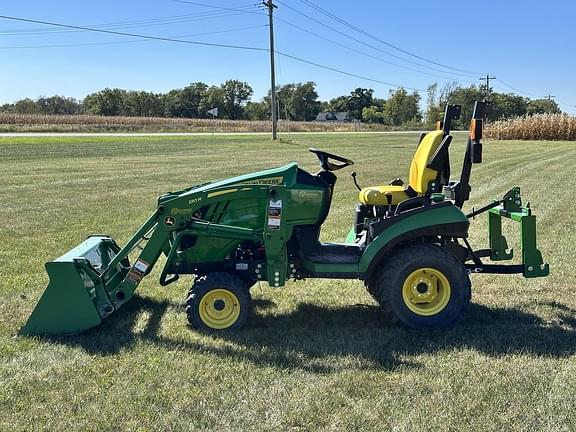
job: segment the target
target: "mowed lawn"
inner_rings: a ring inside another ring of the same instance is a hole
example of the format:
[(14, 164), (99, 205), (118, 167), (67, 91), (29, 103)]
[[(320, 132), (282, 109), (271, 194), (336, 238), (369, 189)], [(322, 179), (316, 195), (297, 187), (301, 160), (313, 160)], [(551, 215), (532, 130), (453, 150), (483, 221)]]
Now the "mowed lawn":
[[(275, 290), (265, 285), (253, 287), (254, 312), (246, 327), (235, 333), (204, 335), (188, 327), (184, 311), (185, 296), (192, 282), (189, 276), (163, 289), (158, 283), (159, 269), (144, 280), (135, 298), (97, 328), (76, 336), (48, 339), (14, 337), (48, 283), (43, 264), (58, 257), (93, 233), (107, 233), (123, 244), (155, 208), (157, 195), (195, 184), (296, 161), (308, 169), (316, 170), (316, 159), (306, 148), (314, 146), (354, 159), (360, 185), (382, 184), (406, 174), (419, 135), (348, 134), (320, 135), (292, 135), (275, 144), (267, 136), (103, 138), (1, 138), (0, 147), (0, 430), (146, 431), (151, 430), (295, 430), (572, 431), (576, 429), (576, 189), (573, 184), (576, 150), (574, 142), (485, 142), (483, 164), (473, 167), (473, 198), (466, 208), (479, 207), (518, 184), (538, 216), (539, 245), (552, 270), (549, 278), (526, 280), (519, 276), (473, 275), (473, 304), (453, 329), (416, 331), (390, 325), (358, 281), (306, 280)], [(357, 195), (348, 170), (339, 171), (333, 205), (322, 235), (324, 240), (342, 240), (350, 227)], [(477, 248), (487, 247), (486, 215), (473, 220), (471, 243)], [(458, 134), (452, 145), (452, 176), (459, 174), (466, 135)], [(509, 242), (517, 245), (518, 227), (509, 223)]]

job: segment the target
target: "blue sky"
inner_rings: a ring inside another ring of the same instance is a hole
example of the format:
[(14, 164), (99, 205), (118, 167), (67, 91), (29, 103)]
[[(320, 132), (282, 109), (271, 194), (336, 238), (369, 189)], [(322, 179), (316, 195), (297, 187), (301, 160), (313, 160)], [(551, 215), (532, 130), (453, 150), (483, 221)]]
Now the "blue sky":
[[(314, 9), (304, 0), (278, 0), (276, 31), (277, 49), (284, 53), (346, 72), (412, 88), (423, 89), (435, 81), (441, 85), (450, 80), (461, 79), (465, 85), (488, 73), (497, 77), (493, 87), (499, 91), (510, 91), (509, 85), (534, 97), (554, 95), (564, 111), (576, 113), (576, 81), (573, 74), (576, 66), (574, 20), (576, 16), (576, 1), (485, 1), (481, 3), (446, 0), (442, 2), (416, 1), (412, 2), (316, 0), (308, 1), (360, 28), (373, 37), (352, 30)], [(161, 92), (197, 81), (218, 84), (230, 78), (248, 81), (253, 88), (255, 101), (264, 96), (269, 87), (268, 52), (239, 50), (155, 41), (143, 41), (129, 37), (59, 29), (52, 27), (0, 19), (0, 104), (22, 98), (58, 94), (80, 98), (91, 92), (110, 87)], [(194, 2), (226, 8), (241, 9), (250, 13), (211, 8), (169, 0), (21, 1), (1, 3), (0, 15), (84, 26), (109, 25), (108, 30), (213, 43), (268, 48), (267, 18), (257, 6), (257, 0), (198, 0)], [(373, 88), (377, 97), (386, 97), (392, 87), (345, 75), (279, 56), (277, 68), (278, 84), (315, 80), (319, 95), (324, 100), (349, 92), (357, 87)], [(382, 41), (426, 59), (453, 68), (448, 69), (406, 54), (385, 45)], [(333, 43), (304, 32), (295, 25), (328, 39)], [(337, 33), (317, 22), (330, 26), (344, 34)], [(301, 12), (316, 20), (305, 18)]]

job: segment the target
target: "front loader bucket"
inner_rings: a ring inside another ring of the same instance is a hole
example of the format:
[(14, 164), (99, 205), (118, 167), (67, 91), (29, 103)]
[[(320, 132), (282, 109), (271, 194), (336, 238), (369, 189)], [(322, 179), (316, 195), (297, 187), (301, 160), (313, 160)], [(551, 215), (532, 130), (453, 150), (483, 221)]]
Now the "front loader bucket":
[(54, 261), (46, 263), (46, 269), (50, 280), (47, 288), (38, 302), (31, 315), (19, 333), (23, 335), (57, 335), (77, 333), (97, 325), (115, 309), (108, 297), (104, 288), (106, 282), (118, 280), (126, 274), (129, 266), (126, 260), (120, 263), (112, 274), (108, 277), (101, 274), (120, 249), (111, 237), (101, 236), (91, 236), (82, 243)]

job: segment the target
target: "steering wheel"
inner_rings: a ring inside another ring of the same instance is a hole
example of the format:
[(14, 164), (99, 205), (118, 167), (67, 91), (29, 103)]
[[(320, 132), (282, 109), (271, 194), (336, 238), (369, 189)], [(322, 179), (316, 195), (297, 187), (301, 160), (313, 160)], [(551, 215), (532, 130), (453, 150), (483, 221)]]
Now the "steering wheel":
[[(325, 171), (334, 171), (353, 165), (354, 163), (352, 160), (336, 155), (319, 150), (315, 148), (309, 148), (309, 151), (313, 153), (317, 156), (320, 163), (321, 168)], [(342, 163), (335, 163), (329, 160), (332, 159)]]

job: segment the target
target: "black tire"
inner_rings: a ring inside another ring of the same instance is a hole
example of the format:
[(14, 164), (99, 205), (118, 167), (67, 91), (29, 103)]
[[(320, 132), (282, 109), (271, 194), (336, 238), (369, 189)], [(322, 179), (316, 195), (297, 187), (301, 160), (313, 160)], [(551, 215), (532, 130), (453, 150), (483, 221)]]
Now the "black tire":
[(376, 299), (390, 320), (411, 328), (447, 327), (453, 324), (461, 315), (470, 302), (471, 294), (471, 285), (467, 270), (461, 261), (442, 247), (432, 244), (412, 244), (395, 251), (372, 276), (369, 281), (369, 292), (373, 292)]
[(366, 280), (364, 281), (364, 285), (366, 289), (369, 294), (374, 300), (378, 302), (378, 300), (374, 291), (374, 287), (375, 285), (372, 279), (374, 278), (369, 279), (371, 280)]
[(196, 329), (206, 331), (228, 331), (240, 329), (246, 322), (250, 314), (252, 306), (251, 296), (246, 283), (236, 276), (228, 273), (215, 272), (199, 277), (195, 280), (187, 300), (186, 312), (189, 323)]

